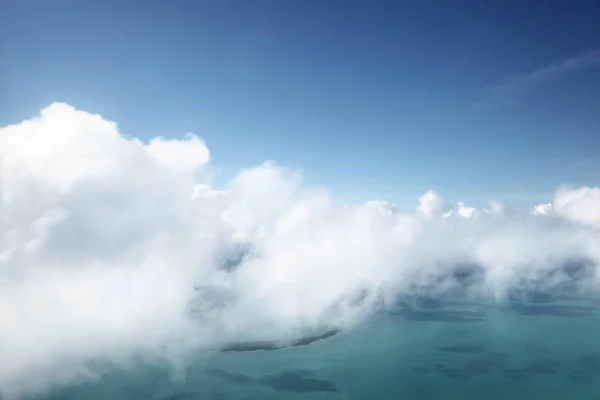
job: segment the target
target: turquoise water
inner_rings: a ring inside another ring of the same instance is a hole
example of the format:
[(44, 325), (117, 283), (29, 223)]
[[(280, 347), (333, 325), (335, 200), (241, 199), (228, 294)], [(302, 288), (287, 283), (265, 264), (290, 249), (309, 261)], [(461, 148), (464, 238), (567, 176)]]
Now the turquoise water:
[(454, 300), (424, 302), (419, 306), (403, 306), (394, 312), (377, 315), (355, 329), (309, 345), (270, 351), (238, 352), (199, 354), (185, 370), (174, 373), (165, 368), (146, 366), (128, 370), (114, 370), (96, 382), (62, 389), (40, 398), (57, 400), (78, 399), (148, 399), (177, 400), (200, 399), (484, 399), (595, 399), (600, 393), (600, 315), (597, 311), (599, 303), (595, 300), (566, 297), (539, 298), (528, 303), (513, 302), (501, 307), (476, 305)]

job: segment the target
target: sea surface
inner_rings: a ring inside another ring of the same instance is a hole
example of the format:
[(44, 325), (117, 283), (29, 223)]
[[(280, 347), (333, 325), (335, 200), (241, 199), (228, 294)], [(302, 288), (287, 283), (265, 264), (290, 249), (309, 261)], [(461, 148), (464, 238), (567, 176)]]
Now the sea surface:
[(176, 373), (167, 367), (143, 365), (132, 369), (112, 371), (99, 380), (57, 390), (35, 399), (69, 400), (148, 399), (164, 400), (227, 399), (456, 399), (512, 399), (557, 399), (588, 400), (600, 398), (600, 303), (597, 299), (539, 293), (508, 301), (501, 305), (477, 304), (458, 299), (419, 298), (407, 301), (393, 311), (379, 313), (358, 327), (306, 345), (273, 350), (215, 352), (201, 355), (184, 370)]

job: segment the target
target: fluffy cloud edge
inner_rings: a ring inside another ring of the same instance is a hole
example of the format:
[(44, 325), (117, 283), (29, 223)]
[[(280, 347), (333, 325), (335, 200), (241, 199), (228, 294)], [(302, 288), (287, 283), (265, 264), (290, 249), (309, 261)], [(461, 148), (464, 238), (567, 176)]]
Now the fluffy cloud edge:
[[(492, 201), (488, 208), (476, 209), (462, 203), (446, 208), (443, 198), (432, 189), (418, 199), (416, 209), (403, 211), (389, 202), (373, 201), (358, 206), (339, 203), (328, 193), (307, 187), (299, 173), (270, 163), (242, 170), (226, 188), (214, 188), (196, 179), (196, 173), (209, 165), (210, 154), (203, 140), (192, 133), (178, 139), (154, 138), (146, 142), (121, 135), (116, 123), (57, 102), (42, 110), (38, 117), (0, 129), (0, 153), (4, 201), (0, 210), (0, 354), (9, 355), (0, 359), (0, 396), (14, 398), (94, 375), (94, 362), (126, 365), (134, 359), (178, 359), (190, 349), (207, 348), (229, 340), (277, 335), (285, 338), (305, 330), (330, 326), (352, 326), (378, 308), (392, 306), (398, 295), (422, 292), (441, 279), (450, 286), (455, 264), (479, 264), (485, 276), (475, 289), (487, 296), (502, 298), (510, 288), (536, 285), (550, 273), (554, 283), (567, 279), (554, 269), (570, 259), (590, 260), (595, 269), (599, 262), (600, 188), (559, 188), (551, 204), (536, 206), (532, 213), (507, 213), (504, 205)], [(597, 285), (593, 273), (585, 284)]]

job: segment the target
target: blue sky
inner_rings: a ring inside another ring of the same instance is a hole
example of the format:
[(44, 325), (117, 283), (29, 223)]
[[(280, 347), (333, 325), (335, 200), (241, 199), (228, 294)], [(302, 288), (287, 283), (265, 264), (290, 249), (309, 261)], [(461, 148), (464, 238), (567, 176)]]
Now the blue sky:
[(58, 100), (117, 121), (123, 133), (143, 138), (181, 136), (191, 130), (205, 139), (223, 180), (239, 169), (269, 160), (304, 170), (307, 181), (330, 188), (339, 197), (352, 201), (382, 199), (412, 206), (417, 196), (432, 187), (447, 199), (479, 206), (492, 197), (518, 206), (550, 201), (551, 193), (561, 184), (600, 185), (600, 1), (525, 1), (274, 1), (23, 1), (0, 5), (0, 125), (17, 122), (39, 112), (40, 108)]

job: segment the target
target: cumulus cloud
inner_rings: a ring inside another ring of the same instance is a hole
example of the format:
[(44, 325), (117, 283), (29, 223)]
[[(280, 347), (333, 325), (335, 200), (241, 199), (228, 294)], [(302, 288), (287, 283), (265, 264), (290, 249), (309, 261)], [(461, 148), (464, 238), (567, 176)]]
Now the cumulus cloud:
[(182, 363), (191, 352), (217, 348), (231, 341), (290, 338), (329, 328), (350, 328), (377, 310), (394, 307), (399, 296), (445, 291), (465, 286), (454, 272), (467, 265), (481, 276), (467, 288), (468, 294), (501, 300), (512, 289), (556, 286), (574, 279), (560, 267), (573, 260), (583, 260), (593, 268), (586, 282), (575, 282), (578, 290), (596, 290), (595, 269), (600, 259), (598, 223), (600, 216), (600, 188), (561, 188), (554, 197), (551, 213), (507, 214), (501, 203), (491, 203), (489, 209), (477, 210), (462, 203), (448, 211), (441, 196), (432, 190), (420, 197), (415, 210), (403, 211), (388, 202), (372, 201), (362, 205), (342, 204), (329, 194), (304, 184), (300, 171), (289, 170), (271, 162), (240, 171), (226, 186), (217, 188), (197, 179), (209, 161), (209, 151), (200, 137), (190, 134), (181, 139), (154, 138), (147, 142), (121, 135), (115, 123), (59, 102), (44, 109), (39, 116), (0, 129), (3, 201), (0, 215), (0, 398), (17, 398), (82, 379), (93, 379), (108, 366), (127, 366), (137, 361)]
[(554, 215), (575, 223), (586, 225), (593, 227), (600, 228), (600, 188), (594, 187), (581, 187), (577, 188), (565, 186), (560, 188), (556, 192), (552, 203), (540, 204), (535, 206), (532, 212), (536, 216)]
[(203, 165), (207, 164), (209, 160), (209, 153), (208, 149), (203, 141), (199, 139), (196, 135), (189, 133), (184, 140), (170, 139), (170, 140), (160, 137), (152, 139), (146, 148), (150, 156), (166, 167), (176, 171), (193, 171)]
[(457, 212), (460, 216), (465, 218), (469, 218), (473, 217), (476, 211), (477, 210), (473, 207), (466, 206), (463, 202), (459, 202), (458, 205)]
[(562, 188), (555, 193), (553, 204), (553, 210), (558, 214), (573, 221), (593, 226), (600, 227), (600, 188), (580, 187), (582, 188)]
[(417, 210), (424, 218), (429, 219), (439, 216), (443, 209), (443, 200), (439, 194), (433, 190), (430, 190), (418, 198), (419, 204)]
[(537, 205), (535, 206), (533, 211), (531, 212), (535, 215), (547, 215), (551, 213), (552, 211), (552, 203), (545, 203), (547, 204), (543, 204)]
[[(473, 207), (466, 206), (461, 200), (457, 204), (456, 208), (445, 212), (443, 215), (446, 218), (456, 215), (460, 217), (470, 219), (468, 218), (473, 218), (477, 216), (477, 209)], [(492, 208), (492, 210), (483, 209), (484, 212), (494, 212)]]

